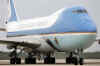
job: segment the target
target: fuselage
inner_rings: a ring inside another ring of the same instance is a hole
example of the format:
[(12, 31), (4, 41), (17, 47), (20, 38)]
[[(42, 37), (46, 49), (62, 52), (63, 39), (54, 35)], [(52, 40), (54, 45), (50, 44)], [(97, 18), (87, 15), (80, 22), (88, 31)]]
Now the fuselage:
[[(94, 42), (96, 38), (96, 26), (93, 22), (85, 9), (86, 8), (80, 7), (74, 7), (72, 8), (64, 8), (57, 12), (52, 15), (51, 15), (47, 17), (38, 18), (30, 20), (21, 21), (15, 22), (11, 22), (7, 24), (7, 27), (8, 35), (7, 35), (10, 39), (11, 37), (16, 38), (14, 37), (19, 38), (24, 37), (24, 39), (27, 39), (27, 36), (30, 36), (31, 39), (35, 37), (33, 36), (38, 36), (39, 39), (41, 39), (43, 40), (40, 40), (41, 44), (41, 46), (36, 50), (43, 51), (52, 51), (56, 50), (61, 51), (66, 51), (73, 50), (77, 48), (83, 48), (83, 49), (87, 48), (92, 45), (93, 41)], [(44, 40), (48, 39), (53, 43), (49, 44)], [(31, 40), (34, 42), (34, 40), (37, 40), (35, 39)]]

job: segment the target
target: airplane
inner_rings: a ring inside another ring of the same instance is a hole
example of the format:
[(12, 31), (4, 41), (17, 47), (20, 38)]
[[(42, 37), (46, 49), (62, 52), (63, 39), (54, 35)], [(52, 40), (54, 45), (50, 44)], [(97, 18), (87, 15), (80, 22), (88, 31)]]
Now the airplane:
[[(25, 64), (34, 64), (38, 63), (36, 61), (37, 57), (38, 59), (40, 58), (44, 60), (44, 64), (54, 64), (56, 63), (55, 52), (64, 52), (66, 53), (66, 57), (65, 60), (66, 64), (72, 64), (79, 65), (77, 64), (83, 65), (84, 63), (83, 50), (86, 49), (91, 46), (96, 39), (97, 31), (96, 25), (95, 24), (89, 15), (86, 9), (82, 6), (77, 6), (66, 8), (66, 7), (61, 9), (54, 13), (48, 16), (44, 17), (37, 18), (24, 20), (18, 20), (17, 16), (16, 15), (16, 11), (15, 9), (13, 0), (10, 0), (11, 12), (11, 16), (10, 16), (8, 21), (6, 22), (5, 23), (5, 29), (0, 29), (6, 31), (7, 34), (5, 39), (0, 39), (0, 43), (2, 44), (6, 44), (10, 49), (14, 49), (10, 54), (10, 64), (21, 64), (21, 58), (17, 52), (18, 49), (21, 49), (20, 55), (23, 51), (27, 53), (27, 55), (25, 58)], [(68, 57), (67, 55), (68, 53)]]

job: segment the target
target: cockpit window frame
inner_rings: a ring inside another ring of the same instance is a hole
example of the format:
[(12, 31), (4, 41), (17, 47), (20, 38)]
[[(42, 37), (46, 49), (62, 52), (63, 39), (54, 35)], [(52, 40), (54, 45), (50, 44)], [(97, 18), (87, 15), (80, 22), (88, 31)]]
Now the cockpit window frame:
[(87, 10), (83, 9), (77, 9), (79, 10), (74, 10), (71, 12), (76, 13), (88, 13)]

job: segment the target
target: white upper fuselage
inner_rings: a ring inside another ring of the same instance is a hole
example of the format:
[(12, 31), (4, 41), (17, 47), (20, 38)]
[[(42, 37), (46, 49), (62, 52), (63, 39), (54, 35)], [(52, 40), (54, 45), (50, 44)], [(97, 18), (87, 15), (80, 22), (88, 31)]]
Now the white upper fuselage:
[(56, 20), (60, 14), (64, 9), (64, 8), (60, 10), (53, 14), (49, 16), (44, 17), (40, 17), (32, 19), (23, 20), (19, 21), (8, 22), (7, 27), (7, 32), (12, 32), (25, 30), (29, 30), (34, 29), (32, 30), (36, 29), (47, 28), (52, 26), (56, 21)]

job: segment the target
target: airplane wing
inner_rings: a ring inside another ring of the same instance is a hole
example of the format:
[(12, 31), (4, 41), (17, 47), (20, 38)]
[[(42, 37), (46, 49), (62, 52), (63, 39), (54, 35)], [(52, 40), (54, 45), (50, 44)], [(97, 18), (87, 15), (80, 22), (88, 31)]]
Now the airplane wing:
[(9, 40), (1, 40), (0, 38), (0, 44), (4, 44), (14, 46), (22, 46), (32, 48), (36, 48), (40, 46), (42, 44), (30, 42), (21, 41)]

